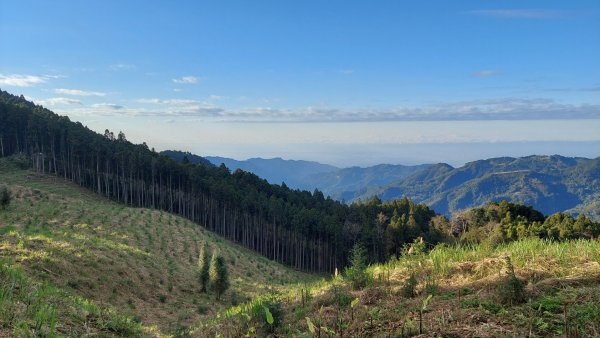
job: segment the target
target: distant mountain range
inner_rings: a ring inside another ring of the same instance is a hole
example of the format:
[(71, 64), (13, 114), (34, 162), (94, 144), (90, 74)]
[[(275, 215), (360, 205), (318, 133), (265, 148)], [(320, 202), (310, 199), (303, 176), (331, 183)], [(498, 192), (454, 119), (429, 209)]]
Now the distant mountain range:
[(352, 167), (340, 169), (329, 172), (324, 172), (310, 175), (305, 178), (305, 185), (313, 189), (317, 188), (333, 198), (349, 202), (359, 199), (370, 198), (376, 194), (377, 189), (399, 181), (415, 173), (433, 167), (429, 164), (412, 166), (382, 164), (365, 168), (359, 167)]
[(283, 182), (291, 188), (307, 190), (314, 190), (317, 186), (310, 183), (310, 178), (317, 174), (333, 172), (340, 169), (333, 166), (311, 161), (295, 160), (285, 160), (281, 158), (264, 159), (260, 158), (253, 158), (242, 161), (227, 158), (211, 156), (207, 156), (206, 159), (215, 165), (225, 164), (232, 171), (238, 168), (255, 174), (274, 184), (280, 184)]
[(454, 168), (446, 164), (438, 164), (416, 172), (405, 178), (381, 187), (360, 197), (364, 198), (376, 195), (385, 200), (406, 196), (418, 202), (424, 202), (440, 213), (449, 214), (462, 209), (481, 205), (491, 201), (507, 200), (533, 206), (544, 213), (549, 214), (561, 211), (568, 211), (572, 213), (584, 212), (589, 215), (596, 218), (600, 217), (600, 209), (592, 207), (600, 201), (600, 158), (592, 159), (563, 157), (556, 156), (531, 156), (519, 158), (504, 157), (470, 162), (459, 168)]
[[(529, 205), (547, 214), (563, 211), (575, 214), (582, 213), (600, 220), (600, 157), (594, 159), (553, 156), (532, 156), (517, 158), (505, 157), (474, 161), (457, 168), (443, 163), (411, 166), (383, 164), (364, 168), (359, 167), (341, 168), (310, 161), (285, 160), (280, 158), (269, 159), (255, 158), (241, 161), (220, 157), (204, 157), (188, 154), (189, 162), (198, 163), (205, 159), (215, 165), (223, 163), (231, 170), (240, 169), (252, 172), (272, 183), (284, 182), (291, 188), (310, 190), (318, 189), (335, 199), (350, 202), (378, 197), (384, 201), (408, 197), (417, 202), (426, 203), (439, 213), (448, 215), (463, 209), (482, 205), (490, 201), (508, 200)], [(181, 152), (169, 152), (169, 156), (180, 161), (172, 154)]]

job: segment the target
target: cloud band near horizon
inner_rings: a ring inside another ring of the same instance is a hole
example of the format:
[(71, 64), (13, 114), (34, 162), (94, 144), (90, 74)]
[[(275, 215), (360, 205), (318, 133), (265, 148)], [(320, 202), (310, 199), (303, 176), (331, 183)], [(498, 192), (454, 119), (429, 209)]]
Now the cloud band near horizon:
[(210, 102), (190, 99), (140, 99), (135, 101), (134, 105), (140, 105), (136, 107), (112, 103), (98, 103), (90, 105), (73, 107), (74, 101), (54, 98), (37, 101), (39, 104), (64, 105), (62, 109), (56, 109), (59, 113), (90, 116), (169, 117), (190, 117), (217, 122), (261, 122), (265, 123), (316, 122), (358, 122), (381, 121), (449, 121), (526, 120), (587, 119), (600, 119), (600, 104), (580, 104), (560, 103), (548, 98), (510, 98), (471, 100), (419, 107), (401, 107), (357, 109), (345, 109), (330, 107), (308, 107), (297, 109), (265, 107), (237, 108), (219, 107)]

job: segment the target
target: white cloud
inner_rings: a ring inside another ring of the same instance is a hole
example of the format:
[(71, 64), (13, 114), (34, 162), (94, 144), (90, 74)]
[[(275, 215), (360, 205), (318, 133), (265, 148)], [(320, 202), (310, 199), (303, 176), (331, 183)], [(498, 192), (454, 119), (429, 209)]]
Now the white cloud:
[(38, 104), (43, 105), (53, 106), (60, 105), (82, 105), (82, 102), (79, 100), (70, 98), (58, 97), (54, 97), (56, 98), (51, 98), (40, 100), (37, 101)]
[(199, 79), (197, 77), (193, 76), (183, 76), (183, 77), (176, 79), (172, 79), (173, 82), (177, 84), (194, 84), (198, 83)]
[[(501, 120), (555, 120), (600, 119), (600, 104), (580, 104), (560, 103), (548, 98), (514, 98), (486, 99), (445, 103), (434, 105), (409, 107), (401, 106), (384, 108), (350, 109), (322, 106), (310, 106), (303, 108), (294, 109), (265, 106), (261, 107), (228, 108), (217, 105), (210, 98), (206, 100), (145, 98), (136, 101), (144, 106), (130, 108), (108, 103), (97, 104), (70, 110), (75, 113), (91, 115), (152, 116), (157, 117), (197, 117), (212, 121), (225, 122), (358, 122), (415, 121), (478, 121)], [(80, 101), (62, 98), (58, 98), (48, 103), (75, 104)]]
[(105, 93), (101, 92), (86, 91), (74, 89), (57, 88), (59, 89), (55, 89), (55, 92), (61, 94), (76, 96), (97, 96), (102, 97), (106, 95)]
[(132, 70), (136, 68), (136, 66), (131, 64), (118, 63), (116, 64), (109, 65), (109, 69), (112, 70), (116, 71), (117, 70)]
[(484, 69), (486, 70), (481, 70), (474, 73), (473, 72), (473, 76), (478, 77), (492, 77), (500, 75), (501, 73), (500, 71), (491, 69)]
[(182, 105), (201, 104), (204, 102), (196, 100), (188, 99), (169, 99), (147, 98), (143, 98), (138, 100), (137, 101), (137, 102), (147, 104), (152, 104), (173, 105), (177, 105), (181, 106)]
[(560, 16), (561, 12), (556, 11), (552, 10), (538, 9), (486, 9), (482, 10), (473, 10), (466, 13), (481, 16), (488, 16), (506, 18), (538, 19), (551, 18), (555, 17)]
[(350, 69), (344, 69), (346, 70), (341, 70), (338, 72), (344, 75), (352, 75), (354, 72), (354, 70)]
[(19, 87), (30, 87), (35, 85), (45, 83), (49, 77), (36, 76), (32, 75), (24, 75), (16, 74), (6, 75), (0, 74), (0, 85), (12, 86)]
[(215, 95), (210, 95), (208, 99), (214, 101), (219, 101), (227, 98), (225, 96)]
[(93, 108), (106, 109), (115, 110), (119, 110), (125, 108), (121, 105), (120, 105), (109, 103), (98, 103), (96, 104), (92, 104), (91, 107)]
[(49, 79), (63, 79), (68, 77), (64, 75), (63, 75), (44, 75), (44, 78)]

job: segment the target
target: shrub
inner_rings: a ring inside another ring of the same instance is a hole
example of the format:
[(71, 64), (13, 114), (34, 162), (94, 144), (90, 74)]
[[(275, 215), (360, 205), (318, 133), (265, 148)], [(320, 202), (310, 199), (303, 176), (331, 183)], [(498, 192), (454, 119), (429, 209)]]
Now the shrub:
[(326, 295), (326, 296), (321, 299), (319, 299), (318, 304), (326, 307), (334, 305), (338, 307), (344, 308), (350, 305), (354, 298), (353, 296), (347, 289), (336, 283), (335, 283), (330, 291)]
[(359, 289), (365, 287), (370, 281), (370, 276), (366, 273), (367, 261), (367, 256), (365, 248), (358, 244), (355, 244), (351, 251), (350, 266), (346, 268), (344, 273), (345, 277), (350, 283), (354, 289)]
[(114, 310), (110, 309), (103, 314), (106, 319), (100, 321), (100, 323), (106, 330), (111, 331), (117, 334), (118, 336), (135, 337), (141, 336), (142, 328), (140, 323), (136, 321), (129, 317), (116, 313)]
[(439, 286), (438, 282), (434, 279), (430, 277), (428, 278), (427, 278), (424, 289), (426, 294), (437, 295), (439, 292)]
[(11, 157), (11, 161), (20, 169), (28, 169), (30, 166), (30, 161), (28, 157), (21, 153), (19, 154), (14, 155)]
[(2, 187), (0, 190), (0, 208), (4, 210), (5, 209), (8, 207), (11, 201), (11, 197), (10, 193), (7, 188), (8, 187)]
[(560, 295), (548, 295), (540, 298), (536, 300), (531, 303), (531, 308), (534, 310), (540, 310), (546, 312), (558, 314), (563, 312), (564, 301)]
[(498, 286), (498, 294), (502, 303), (511, 304), (518, 304), (524, 302), (525, 298), (525, 293), (524, 282), (517, 277), (514, 271), (514, 267), (509, 256), (506, 257), (507, 274), (508, 274), (504, 280), (501, 280)]
[(418, 282), (414, 273), (411, 273), (410, 277), (409, 277), (405, 283), (402, 288), (402, 295), (406, 297), (410, 297), (411, 298), (416, 296), (417, 295), (416, 291), (416, 287), (418, 283)]
[(264, 309), (265, 321), (268, 332), (273, 333), (275, 330), (281, 323), (283, 319), (283, 312), (282, 308), (281, 303), (272, 299), (263, 303)]
[(209, 308), (208, 307), (206, 304), (198, 304), (197, 306), (197, 310), (198, 314), (203, 315), (207, 313)]

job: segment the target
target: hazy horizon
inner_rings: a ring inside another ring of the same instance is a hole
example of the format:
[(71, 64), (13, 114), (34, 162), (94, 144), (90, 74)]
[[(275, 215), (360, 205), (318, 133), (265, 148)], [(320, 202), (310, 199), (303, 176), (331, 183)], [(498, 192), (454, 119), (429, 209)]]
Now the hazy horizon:
[[(490, 150), (490, 144), (484, 143), (458, 144), (432, 144), (406, 145), (414, 152), (416, 148), (427, 152), (438, 147), (438, 150), (427, 157), (399, 156), (395, 158), (393, 156), (383, 157), (381, 161), (377, 160), (370, 160), (360, 156), (347, 160), (338, 157), (334, 159), (323, 156), (304, 156), (299, 151), (298, 156), (280, 156), (273, 152), (265, 152), (261, 155), (247, 157), (239, 156), (234, 153), (230, 155), (209, 153), (201, 154), (197, 152), (183, 149), (162, 149), (166, 150), (174, 150), (189, 151), (194, 154), (205, 157), (220, 157), (243, 161), (255, 158), (269, 159), (280, 158), (284, 160), (297, 160), (312, 161), (335, 166), (340, 168), (355, 167), (368, 167), (381, 164), (404, 165), (410, 165), (444, 163), (449, 164), (454, 167), (459, 167), (469, 162), (501, 157), (549, 156), (556, 155), (568, 157), (581, 157), (591, 159), (600, 157), (600, 141), (591, 142), (575, 142), (580, 151), (567, 155), (559, 149), (571, 148), (575, 145), (571, 142), (553, 143), (558, 151), (544, 151), (549, 145), (545, 142), (526, 143), (527, 147), (523, 148), (524, 143), (517, 142), (493, 144), (496, 149)], [(443, 156), (450, 149), (454, 150), (458, 148), (468, 151), (465, 155), (458, 158), (452, 158)], [(511, 154), (505, 150), (516, 146), (522, 146), (519, 150)], [(387, 145), (386, 150), (399, 147), (397, 145)], [(304, 149), (304, 153), (310, 151), (314, 155), (314, 151)], [(400, 155), (403, 149), (399, 149)]]

